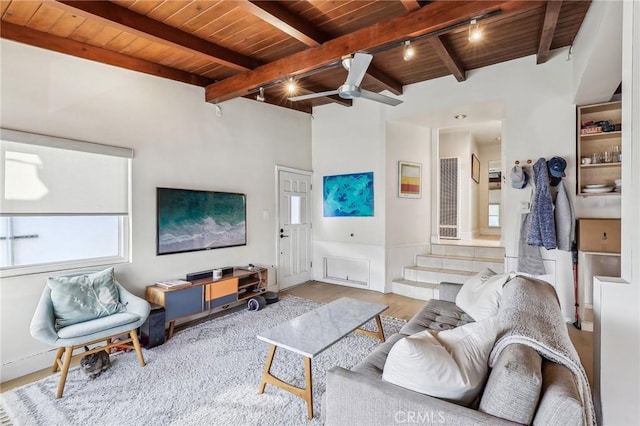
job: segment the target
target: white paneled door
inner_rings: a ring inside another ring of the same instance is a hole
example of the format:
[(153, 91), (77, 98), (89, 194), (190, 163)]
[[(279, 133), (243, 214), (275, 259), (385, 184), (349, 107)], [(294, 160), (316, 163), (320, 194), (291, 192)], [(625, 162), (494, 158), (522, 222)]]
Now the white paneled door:
[(278, 248), (279, 256), (277, 276), (280, 290), (311, 280), (312, 253), (311, 238), (311, 176), (309, 172), (284, 170), (280, 169), (278, 173), (279, 187), (279, 210)]

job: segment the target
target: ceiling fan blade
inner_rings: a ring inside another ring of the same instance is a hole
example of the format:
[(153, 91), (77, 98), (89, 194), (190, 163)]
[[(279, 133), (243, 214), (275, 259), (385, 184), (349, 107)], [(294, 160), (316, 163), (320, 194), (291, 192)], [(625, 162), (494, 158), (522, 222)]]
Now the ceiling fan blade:
[(387, 104), (387, 105), (396, 106), (404, 102), (398, 99), (377, 93), (365, 90), (361, 90), (361, 97), (364, 98), (375, 101)]
[(351, 85), (359, 87), (372, 60), (373, 56), (369, 54), (360, 53), (356, 53), (351, 61), (347, 78), (344, 85)]
[(338, 95), (338, 90), (330, 90), (332, 91), (327, 91), (296, 96), (288, 98), (289, 101), (301, 101), (306, 100), (323, 97), (334, 95)]

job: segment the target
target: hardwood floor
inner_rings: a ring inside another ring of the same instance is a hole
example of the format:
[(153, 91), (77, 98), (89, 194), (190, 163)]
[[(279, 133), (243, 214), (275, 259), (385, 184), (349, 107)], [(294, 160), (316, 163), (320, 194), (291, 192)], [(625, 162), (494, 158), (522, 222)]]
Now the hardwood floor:
[[(408, 321), (426, 302), (390, 293), (385, 294), (374, 291), (348, 287), (314, 281), (312, 281), (280, 292), (280, 297), (287, 294), (316, 301), (320, 303), (328, 303), (342, 297), (350, 297), (389, 305), (389, 309), (382, 314)], [(583, 364), (591, 386), (593, 386), (593, 337), (592, 333), (578, 330), (568, 323), (569, 334)], [(39, 380), (51, 374), (52, 369), (48, 368), (1, 384), (1, 392)], [(213, 318), (208, 317), (194, 321), (199, 322)], [(223, 315), (229, 312), (225, 311), (215, 315)], [(189, 323), (180, 327), (192, 325), (194, 323)]]
[(316, 301), (320, 303), (329, 303), (341, 297), (349, 297), (377, 303), (389, 304), (389, 308), (382, 315), (408, 320), (424, 305), (424, 301), (414, 299), (390, 293), (386, 294), (380, 293), (376, 291), (366, 290), (331, 284), (314, 281), (309, 282), (283, 291), (279, 293), (282, 295), (288, 294)]

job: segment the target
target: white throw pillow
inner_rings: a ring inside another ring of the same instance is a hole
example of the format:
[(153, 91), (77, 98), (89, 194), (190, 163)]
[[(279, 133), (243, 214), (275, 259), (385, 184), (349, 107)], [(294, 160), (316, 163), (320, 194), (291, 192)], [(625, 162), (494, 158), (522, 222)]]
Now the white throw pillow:
[(471, 277), (463, 284), (456, 297), (455, 304), (477, 321), (478, 321), (497, 315), (502, 295), (502, 288), (509, 278), (509, 274), (497, 274), (487, 267), (486, 269)]
[(476, 399), (485, 384), (488, 374), (488, 358), (495, 341), (498, 329), (498, 322), (496, 316), (486, 320), (467, 324), (454, 329), (438, 332), (427, 330), (399, 340), (391, 349), (385, 363), (383, 371), (383, 380), (414, 391), (468, 406)]

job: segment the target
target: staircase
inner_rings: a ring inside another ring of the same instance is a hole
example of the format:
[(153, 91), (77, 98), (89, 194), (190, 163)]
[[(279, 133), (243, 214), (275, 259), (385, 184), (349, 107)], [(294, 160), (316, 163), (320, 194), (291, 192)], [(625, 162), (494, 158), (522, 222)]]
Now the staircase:
[(443, 282), (451, 282), (462, 283), (468, 278), (481, 271), (485, 268), (489, 268), (498, 273), (504, 272), (504, 267), (505, 252), (503, 247), (491, 247), (440, 243), (431, 245), (431, 254), (416, 255), (416, 265), (404, 267), (403, 277), (392, 280), (392, 293), (422, 300), (427, 300), (438, 297), (438, 283)]

